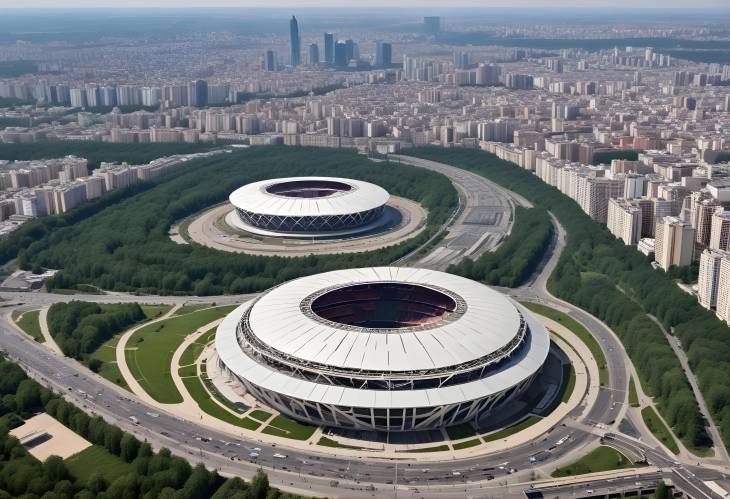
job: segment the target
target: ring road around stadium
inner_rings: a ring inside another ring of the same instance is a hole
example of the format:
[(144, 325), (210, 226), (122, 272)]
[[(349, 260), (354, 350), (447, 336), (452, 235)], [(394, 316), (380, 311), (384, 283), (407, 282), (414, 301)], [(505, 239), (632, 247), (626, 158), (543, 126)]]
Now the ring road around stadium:
[(431, 429), (470, 421), (494, 411), (525, 390), (538, 375), (548, 355), (550, 341), (546, 329), (520, 304), (482, 284), (451, 274), (416, 268), (379, 267), (333, 271), (297, 279), (273, 288), (232, 311), (217, 328), (215, 343), (221, 369), (241, 382), (250, 394), (286, 415), (308, 423), (361, 430), (400, 431)]
[(329, 177), (291, 177), (256, 182), (243, 186), (232, 193), (228, 199), (236, 209), (225, 218), (228, 224), (257, 235), (293, 238), (346, 237), (370, 231), (382, 225), (384, 208), (390, 196), (383, 188), (367, 182), (349, 179)]

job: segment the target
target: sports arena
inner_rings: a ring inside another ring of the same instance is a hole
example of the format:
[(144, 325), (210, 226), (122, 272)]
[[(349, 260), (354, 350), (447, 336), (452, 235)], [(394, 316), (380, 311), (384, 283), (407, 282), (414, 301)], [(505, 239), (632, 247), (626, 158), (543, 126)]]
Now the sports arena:
[(362, 181), (330, 177), (292, 177), (253, 182), (232, 192), (229, 199), (235, 210), (226, 220), (238, 228), (257, 235), (303, 238), (334, 237), (344, 237), (369, 231), (379, 226), (383, 221), (383, 211), (389, 199), (389, 193), (377, 185)]
[(297, 279), (268, 290), (230, 313), (217, 328), (215, 344), (221, 368), (242, 383), (247, 391), (263, 403), (301, 421), (334, 427), (380, 431), (402, 431), (432, 429), (466, 422), (492, 411), (527, 389), (547, 359), (550, 341), (546, 330), (524, 307), (502, 294), (480, 283), (442, 272), (414, 268), (380, 267), (333, 271)]

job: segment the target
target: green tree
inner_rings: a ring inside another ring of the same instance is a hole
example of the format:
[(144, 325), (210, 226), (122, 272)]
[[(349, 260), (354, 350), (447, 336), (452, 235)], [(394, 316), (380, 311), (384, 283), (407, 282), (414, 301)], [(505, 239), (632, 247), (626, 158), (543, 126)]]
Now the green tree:
[(654, 496), (655, 499), (668, 499), (672, 496), (670, 490), (664, 481), (658, 481), (656, 485)]
[(128, 433), (124, 433), (121, 439), (120, 446), (120, 451), (119, 455), (121, 459), (127, 462), (131, 462), (137, 457), (140, 443), (134, 436)]
[(97, 472), (91, 474), (87, 480), (86, 485), (86, 489), (93, 494), (97, 495), (104, 491), (109, 485), (107, 481), (101, 473)]

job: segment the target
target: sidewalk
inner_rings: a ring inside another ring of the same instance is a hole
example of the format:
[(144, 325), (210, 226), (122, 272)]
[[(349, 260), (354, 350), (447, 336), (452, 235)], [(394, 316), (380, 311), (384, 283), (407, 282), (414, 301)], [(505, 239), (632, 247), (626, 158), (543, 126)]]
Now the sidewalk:
[(48, 328), (47, 317), (48, 311), (50, 307), (43, 307), (40, 311), (38, 320), (41, 332), (45, 340), (45, 345), (57, 354), (62, 356), (64, 355), (52, 336)]

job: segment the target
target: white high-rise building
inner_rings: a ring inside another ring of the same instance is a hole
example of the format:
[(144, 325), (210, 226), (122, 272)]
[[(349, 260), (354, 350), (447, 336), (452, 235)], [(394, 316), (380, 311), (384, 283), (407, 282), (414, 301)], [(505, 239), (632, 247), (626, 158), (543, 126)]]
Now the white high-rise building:
[(619, 198), (617, 199), (610, 199), (608, 204), (607, 225), (608, 229), (613, 235), (623, 240), (628, 245), (633, 245), (638, 243), (641, 237), (642, 221), (642, 211), (640, 207), (625, 199)]
[(700, 261), (698, 283), (698, 299), (700, 304), (707, 309), (715, 308), (717, 304), (717, 298), (721, 261), (724, 259), (730, 259), (730, 253), (723, 251), (705, 249), (700, 256)]
[(608, 203), (609, 199), (623, 197), (624, 184), (623, 180), (616, 180), (603, 177), (587, 177), (585, 184), (585, 189), (578, 193), (578, 201), (584, 211), (594, 220), (600, 223), (607, 223), (608, 207)]
[(722, 258), (719, 263), (719, 273), (717, 285), (717, 289), (716, 314), (718, 318), (726, 322), (730, 323), (730, 259), (726, 258)]
[(694, 230), (690, 224), (682, 221), (676, 217), (665, 217), (657, 221), (655, 239), (655, 260), (660, 267), (666, 271), (672, 266), (686, 266), (690, 264), (692, 260), (694, 248)]
[(629, 199), (638, 198), (642, 197), (644, 194), (646, 177), (642, 175), (630, 173), (625, 175), (624, 182), (624, 194), (625, 198)]
[(709, 248), (727, 251), (729, 250), (730, 230), (730, 211), (726, 211), (721, 207), (717, 207), (712, 215)]

